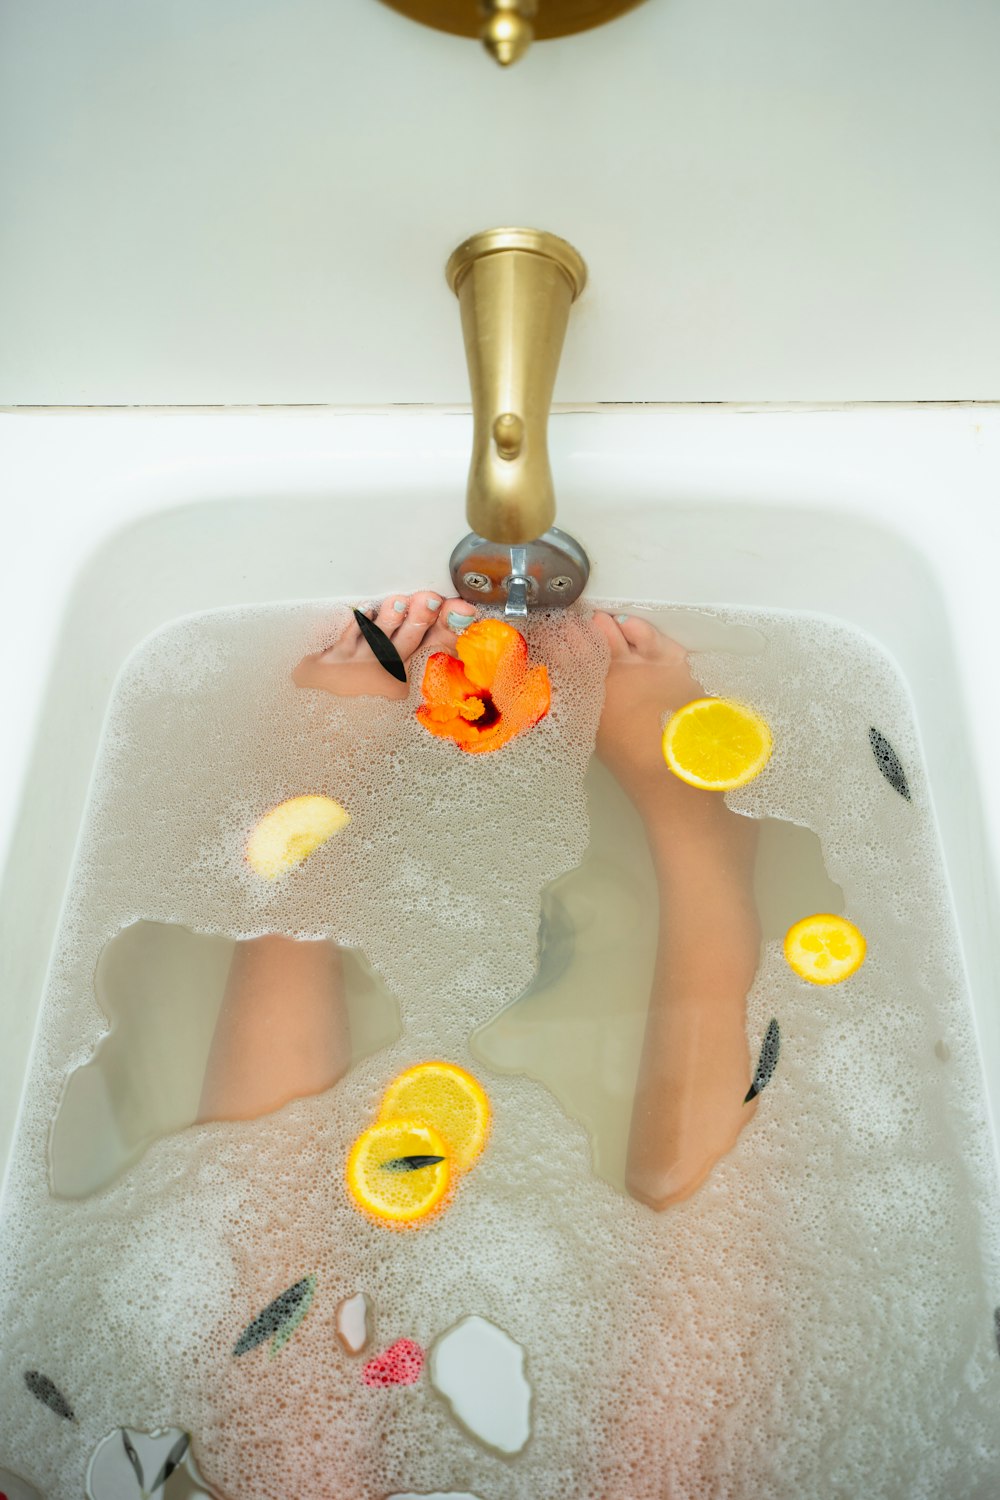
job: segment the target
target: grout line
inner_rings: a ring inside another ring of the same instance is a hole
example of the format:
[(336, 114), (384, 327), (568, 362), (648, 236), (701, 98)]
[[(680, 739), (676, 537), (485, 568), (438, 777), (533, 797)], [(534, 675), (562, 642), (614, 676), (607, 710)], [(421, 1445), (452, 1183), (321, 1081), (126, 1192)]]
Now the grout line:
[[(704, 410), (759, 413), (808, 413), (845, 411), (1000, 409), (1000, 400), (973, 398), (922, 400), (865, 400), (834, 402), (785, 401), (701, 401), (679, 402), (633, 401), (582, 403), (553, 403), (550, 410), (553, 416), (594, 413), (639, 411), (686, 412)], [(0, 405), (0, 415), (10, 415), (26, 413), (69, 414), (79, 413), (204, 414), (271, 412), (287, 413), (312, 412), (349, 416), (432, 412), (444, 415), (469, 415), (472, 409), (469, 403), (426, 403), (414, 402), (377, 405), (348, 405), (323, 403), (189, 404), (94, 404), (66, 405), (22, 404)]]

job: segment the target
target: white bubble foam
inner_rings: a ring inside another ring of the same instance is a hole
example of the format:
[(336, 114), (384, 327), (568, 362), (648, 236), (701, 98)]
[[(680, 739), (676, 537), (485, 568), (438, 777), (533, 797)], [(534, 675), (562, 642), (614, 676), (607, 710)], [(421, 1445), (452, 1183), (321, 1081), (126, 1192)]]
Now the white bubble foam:
[[(299, 693), (287, 678), (293, 662), (334, 635), (347, 609), (315, 606), (220, 612), (166, 628), (135, 653), (119, 680), (52, 974), (6, 1204), (0, 1300), (6, 1347), (0, 1382), (0, 1461), (32, 1479), (50, 1500), (78, 1500), (89, 1455), (113, 1427), (190, 1429), (205, 1480), (233, 1500), (331, 1496), (347, 1500), (474, 1489), (482, 1500), (679, 1497), (972, 1496), (1000, 1477), (995, 1418), (1000, 1368), (992, 1337), (997, 1199), (974, 1042), (922, 766), (905, 692), (888, 661), (862, 637), (824, 621), (716, 610), (740, 648), (695, 657), (705, 689), (752, 701), (772, 723), (777, 750), (763, 777), (731, 798), (738, 810), (812, 826), (871, 955), (848, 989), (807, 990), (770, 941), (749, 1002), (750, 1047), (755, 1057), (771, 1015), (781, 1019), (782, 1057), (751, 1126), (696, 1196), (659, 1217), (591, 1175), (587, 1139), (535, 1081), (493, 1076), (491, 1145), (445, 1214), (412, 1234), (384, 1231), (351, 1208), (342, 1180), (345, 1153), (394, 1073), (427, 1055), (469, 1064), (468, 1035), (526, 988), (534, 969), (540, 890), (578, 863), (588, 840), (583, 782), (602, 698), (605, 646), (577, 615), (531, 622), (532, 654), (551, 665), (553, 713), (497, 756), (466, 757), (420, 730), (409, 705)], [(240, 937), (277, 929), (361, 947), (401, 1005), (404, 1037), (360, 1064), (332, 1091), (253, 1122), (195, 1127), (156, 1143), (120, 1181), (83, 1202), (54, 1201), (46, 1191), (49, 1131), (68, 1070), (90, 1056), (103, 1028), (92, 979), (102, 946), (140, 918)], [(427, 1348), (465, 1313), (492, 1320), (527, 1352), (533, 1391), (533, 1436), (516, 1459), (484, 1452), (461, 1431), (428, 1384), (371, 1391), (337, 1341), (337, 1305), (360, 1291), (376, 1306), (376, 1352), (405, 1336)], [(243, 863), (245, 833), (270, 805), (308, 790), (329, 793), (351, 810), (352, 825), (289, 878), (266, 886)], [(234, 1360), (234, 1339), (275, 1295), (312, 1272), (317, 1295), (291, 1343), (273, 1360), (265, 1347)], [(871, 723), (890, 739), (906, 768), (914, 800), (905, 804), (878, 772), (866, 737)], [(63, 1422), (24, 1391), (23, 1369), (43, 1370), (72, 1401), (78, 1421)]]

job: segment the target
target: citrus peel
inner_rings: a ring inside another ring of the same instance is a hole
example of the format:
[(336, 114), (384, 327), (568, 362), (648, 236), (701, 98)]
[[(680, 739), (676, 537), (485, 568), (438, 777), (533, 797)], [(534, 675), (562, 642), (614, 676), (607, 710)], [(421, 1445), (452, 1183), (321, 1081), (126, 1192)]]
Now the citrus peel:
[(769, 726), (753, 709), (729, 699), (704, 697), (690, 702), (672, 714), (663, 731), (662, 751), (669, 770), (690, 785), (704, 790), (724, 791), (743, 786), (760, 774), (771, 755), (773, 743)]
[(828, 913), (818, 913), (802, 919), (789, 929), (784, 940), (784, 951), (787, 962), (799, 977), (812, 984), (829, 985), (841, 982), (855, 973), (864, 961), (867, 945), (863, 934), (852, 922), (841, 916)]
[[(445, 1144), (435, 1130), (419, 1120), (394, 1119), (378, 1123), (362, 1133), (353, 1144), (346, 1165), (347, 1188), (354, 1202), (374, 1218), (391, 1225), (408, 1225), (425, 1218), (437, 1209), (448, 1191), (451, 1175)], [(398, 1171), (395, 1164), (410, 1157), (431, 1157), (437, 1160), (413, 1170)]]
[(473, 1076), (457, 1065), (440, 1061), (429, 1061), (412, 1067), (400, 1075), (388, 1086), (380, 1108), (379, 1120), (383, 1122), (398, 1118), (420, 1119), (434, 1129), (443, 1140), (453, 1168), (457, 1171), (467, 1171), (482, 1151), (488, 1136), (491, 1114), (488, 1096)]
[(257, 823), (248, 838), (245, 851), (248, 864), (261, 877), (273, 880), (302, 863), (318, 848), (350, 823), (350, 815), (342, 805), (329, 797), (321, 795), (303, 795), (284, 801), (268, 811)]

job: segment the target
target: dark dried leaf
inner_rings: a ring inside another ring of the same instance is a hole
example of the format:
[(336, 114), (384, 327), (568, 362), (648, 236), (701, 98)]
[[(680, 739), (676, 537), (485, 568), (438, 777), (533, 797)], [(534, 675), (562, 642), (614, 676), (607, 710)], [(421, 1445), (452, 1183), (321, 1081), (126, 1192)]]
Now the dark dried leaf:
[(415, 1154), (392, 1159), (381, 1163), (382, 1169), (397, 1172), (412, 1172), (428, 1166), (435, 1165), (444, 1161), (445, 1157), (438, 1155), (425, 1155)]
[(296, 1283), (272, 1301), (246, 1329), (234, 1347), (234, 1355), (239, 1356), (251, 1350), (273, 1336), (277, 1341), (292, 1331), (308, 1308), (315, 1286), (315, 1277), (310, 1275)]
[(24, 1380), (29, 1392), (58, 1415), (68, 1420), (75, 1420), (74, 1411), (64, 1396), (50, 1379), (39, 1371), (32, 1370), (24, 1372)]
[(184, 1432), (177, 1440), (167, 1456), (159, 1473), (150, 1490), (150, 1495), (155, 1494), (157, 1490), (163, 1487), (174, 1471), (182, 1461), (190, 1443), (190, 1435)]
[(869, 729), (869, 740), (879, 769), (891, 786), (907, 801), (911, 801), (911, 795), (902, 765), (890, 742), (873, 725)]
[(407, 682), (406, 668), (398, 651), (388, 636), (371, 620), (361, 611), (355, 608), (353, 612), (359, 628), (366, 641), (379, 662), (387, 672), (397, 680), (403, 683)]
[(122, 1437), (124, 1448), (137, 1478), (140, 1490), (144, 1490), (144, 1473), (141, 1461), (125, 1429), (122, 1429)]
[(760, 1093), (770, 1080), (777, 1065), (780, 1049), (780, 1029), (777, 1020), (772, 1018), (768, 1026), (762, 1045), (757, 1066), (750, 1088), (743, 1102), (749, 1102)]

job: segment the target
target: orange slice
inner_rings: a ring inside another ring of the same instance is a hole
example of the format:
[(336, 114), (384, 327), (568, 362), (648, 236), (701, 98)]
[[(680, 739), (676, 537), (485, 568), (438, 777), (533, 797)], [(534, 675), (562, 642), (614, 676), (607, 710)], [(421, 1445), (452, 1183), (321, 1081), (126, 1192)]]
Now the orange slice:
[(784, 950), (787, 961), (797, 975), (810, 983), (826, 985), (838, 983), (848, 978), (858, 970), (865, 959), (867, 942), (859, 929), (847, 919), (838, 915), (823, 913), (804, 918), (789, 929), (784, 939)]
[(771, 754), (773, 743), (768, 724), (751, 709), (737, 702), (721, 698), (700, 698), (689, 703), (672, 714), (663, 733), (662, 745), (663, 755), (670, 770), (688, 784), (705, 790), (726, 791), (745, 785), (762, 771)]
[(282, 802), (262, 817), (253, 830), (246, 845), (246, 858), (252, 869), (266, 879), (274, 879), (300, 864), (320, 846), (350, 823), (350, 814), (332, 798), (320, 795), (304, 795)]
[(482, 1087), (473, 1076), (457, 1065), (440, 1061), (429, 1061), (410, 1068), (396, 1078), (386, 1090), (379, 1113), (379, 1121), (390, 1121), (402, 1117), (424, 1121), (444, 1139), (453, 1166), (459, 1171), (466, 1171), (481, 1153), (489, 1132), (491, 1113), (488, 1097)]
[[(448, 1189), (450, 1170), (445, 1143), (434, 1129), (420, 1120), (396, 1119), (376, 1124), (358, 1137), (349, 1154), (346, 1170), (348, 1192), (359, 1207), (382, 1221), (399, 1224), (411, 1223), (427, 1217), (440, 1204)], [(426, 1157), (442, 1159), (421, 1165), (407, 1166)]]

